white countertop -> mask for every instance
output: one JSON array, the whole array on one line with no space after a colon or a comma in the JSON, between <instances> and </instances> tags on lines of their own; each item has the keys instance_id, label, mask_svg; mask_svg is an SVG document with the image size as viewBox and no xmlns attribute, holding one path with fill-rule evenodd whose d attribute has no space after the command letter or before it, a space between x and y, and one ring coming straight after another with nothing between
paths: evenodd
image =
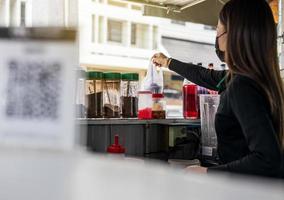
<instances>
[{"instance_id":1,"label":"white countertop","mask_svg":"<svg viewBox=\"0 0 284 200\"><path fill-rule=\"evenodd\" d=\"M152 164L146 163L142 160L117 158L115 159L108 156L95 155L82 152L73 152L18 150L0 149L0 200L108 200L112 199L123 200L180 200L184 199L203 200L247 200L283 200L284 194L284 187L283 182L270 182L266 180L239 179L235 177L214 177L205 175L185 174L178 170L170 169L160 164Z\"/></svg>"}]
</instances>

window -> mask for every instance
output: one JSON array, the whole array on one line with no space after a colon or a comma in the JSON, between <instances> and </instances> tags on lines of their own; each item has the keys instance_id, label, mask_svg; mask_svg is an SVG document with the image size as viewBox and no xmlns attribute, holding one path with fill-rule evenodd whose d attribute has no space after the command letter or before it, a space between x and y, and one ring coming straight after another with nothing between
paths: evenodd
<instances>
[{"instance_id":1,"label":"window","mask_svg":"<svg viewBox=\"0 0 284 200\"><path fill-rule=\"evenodd\" d=\"M153 42L152 46L153 50L159 49L158 48L158 28L159 27L155 26L153 28Z\"/></svg>"},{"instance_id":2,"label":"window","mask_svg":"<svg viewBox=\"0 0 284 200\"><path fill-rule=\"evenodd\" d=\"M149 41L149 25L145 24L133 23L131 25L131 45L138 48L142 48L146 49L149 48L149 43L150 45L151 41Z\"/></svg>"},{"instance_id":3,"label":"window","mask_svg":"<svg viewBox=\"0 0 284 200\"><path fill-rule=\"evenodd\" d=\"M185 26L187 24L183 21L177 20L171 20L172 25L173 24Z\"/></svg>"},{"instance_id":4,"label":"window","mask_svg":"<svg viewBox=\"0 0 284 200\"><path fill-rule=\"evenodd\" d=\"M142 10L142 6L138 5L131 5L131 9L134 10L141 11Z\"/></svg>"},{"instance_id":5,"label":"window","mask_svg":"<svg viewBox=\"0 0 284 200\"><path fill-rule=\"evenodd\" d=\"M127 7L127 3L126 3L119 1L112 0L108 0L108 4L113 6L120 7Z\"/></svg>"},{"instance_id":6,"label":"window","mask_svg":"<svg viewBox=\"0 0 284 200\"><path fill-rule=\"evenodd\" d=\"M108 20L108 41L113 42L122 43L122 36L123 22L119 21L112 20Z\"/></svg>"},{"instance_id":7,"label":"window","mask_svg":"<svg viewBox=\"0 0 284 200\"><path fill-rule=\"evenodd\" d=\"M20 3L20 26L26 26L26 2L22 1Z\"/></svg>"},{"instance_id":8,"label":"window","mask_svg":"<svg viewBox=\"0 0 284 200\"><path fill-rule=\"evenodd\" d=\"M137 25L132 23L131 26L131 45L135 45L134 46L136 45L137 31Z\"/></svg>"},{"instance_id":9,"label":"window","mask_svg":"<svg viewBox=\"0 0 284 200\"><path fill-rule=\"evenodd\" d=\"M10 3L10 22L10 26L26 26L26 16L28 13L26 11L26 4L27 4L25 0L11 0Z\"/></svg>"},{"instance_id":10,"label":"window","mask_svg":"<svg viewBox=\"0 0 284 200\"><path fill-rule=\"evenodd\" d=\"M103 29L104 25L104 17L103 16L99 16L99 25L98 32L99 30L98 35L99 44L100 43L104 43L104 27Z\"/></svg>"},{"instance_id":11,"label":"window","mask_svg":"<svg viewBox=\"0 0 284 200\"><path fill-rule=\"evenodd\" d=\"M96 16L94 15L92 15L92 40L93 44L95 41L95 37L96 33L95 28L96 30L96 23L95 25L96 21Z\"/></svg>"}]
</instances>

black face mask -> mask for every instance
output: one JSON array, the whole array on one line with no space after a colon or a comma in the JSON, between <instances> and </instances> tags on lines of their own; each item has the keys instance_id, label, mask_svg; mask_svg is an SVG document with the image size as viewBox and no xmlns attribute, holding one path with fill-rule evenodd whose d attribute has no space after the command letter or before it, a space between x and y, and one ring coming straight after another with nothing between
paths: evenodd
<instances>
[{"instance_id":1,"label":"black face mask","mask_svg":"<svg viewBox=\"0 0 284 200\"><path fill-rule=\"evenodd\" d=\"M217 37L216 36L215 44L215 48L216 54L221 61L224 62L225 62L225 52L221 50L220 51L218 39L224 35L225 34L227 33L225 31L224 33Z\"/></svg>"}]
</instances>

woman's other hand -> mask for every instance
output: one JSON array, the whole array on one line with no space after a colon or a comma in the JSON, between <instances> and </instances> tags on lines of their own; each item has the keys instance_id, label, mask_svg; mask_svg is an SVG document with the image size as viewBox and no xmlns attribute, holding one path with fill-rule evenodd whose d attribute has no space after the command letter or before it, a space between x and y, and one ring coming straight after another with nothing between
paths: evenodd
<instances>
[{"instance_id":1,"label":"woman's other hand","mask_svg":"<svg viewBox=\"0 0 284 200\"><path fill-rule=\"evenodd\" d=\"M207 168L198 166L196 165L192 166L190 166L186 168L185 169L186 172L191 172L201 174L207 174Z\"/></svg>"},{"instance_id":2,"label":"woman's other hand","mask_svg":"<svg viewBox=\"0 0 284 200\"><path fill-rule=\"evenodd\" d=\"M152 60L152 61L155 66L168 68L168 67L170 63L171 59L166 56L162 53L157 53L153 55Z\"/></svg>"}]
</instances>

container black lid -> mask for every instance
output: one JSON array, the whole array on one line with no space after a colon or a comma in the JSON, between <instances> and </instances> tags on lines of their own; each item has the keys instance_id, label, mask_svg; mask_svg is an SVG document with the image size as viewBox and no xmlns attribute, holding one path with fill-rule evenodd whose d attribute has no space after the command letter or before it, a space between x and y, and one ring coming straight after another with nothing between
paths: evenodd
<instances>
[{"instance_id":1,"label":"container black lid","mask_svg":"<svg viewBox=\"0 0 284 200\"><path fill-rule=\"evenodd\" d=\"M87 78L92 79L103 79L103 73L101 72L95 71L91 71L87 73Z\"/></svg>"}]
</instances>

